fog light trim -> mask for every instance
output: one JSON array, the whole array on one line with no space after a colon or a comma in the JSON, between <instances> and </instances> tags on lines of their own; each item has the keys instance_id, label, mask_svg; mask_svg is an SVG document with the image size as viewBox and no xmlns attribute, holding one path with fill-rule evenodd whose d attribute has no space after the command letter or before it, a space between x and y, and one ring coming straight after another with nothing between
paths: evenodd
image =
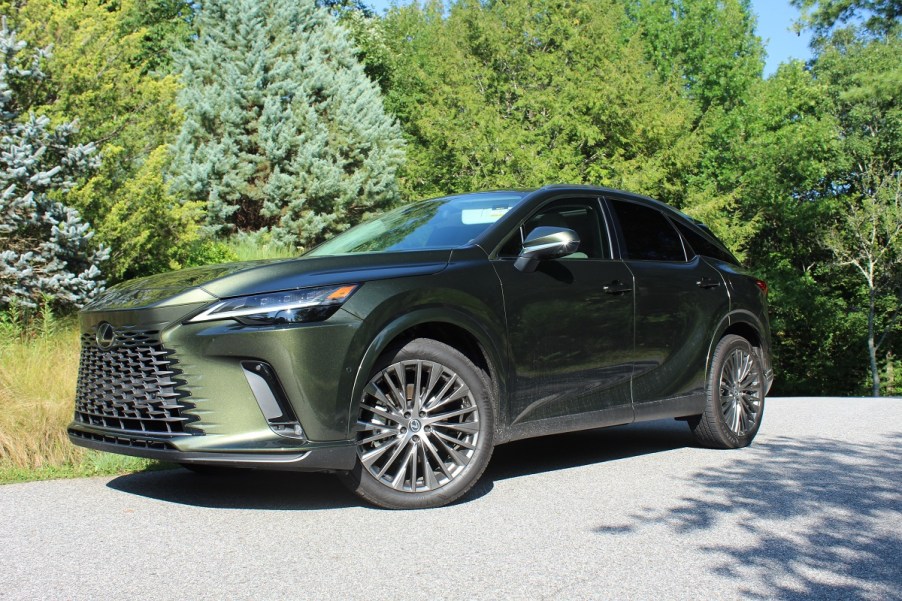
<instances>
[{"instance_id":1,"label":"fog light trim","mask_svg":"<svg viewBox=\"0 0 902 601\"><path fill-rule=\"evenodd\" d=\"M307 441L306 436L298 419L293 410L273 369L267 362L247 360L240 363L253 394L272 431L278 435Z\"/></svg>"}]
</instances>

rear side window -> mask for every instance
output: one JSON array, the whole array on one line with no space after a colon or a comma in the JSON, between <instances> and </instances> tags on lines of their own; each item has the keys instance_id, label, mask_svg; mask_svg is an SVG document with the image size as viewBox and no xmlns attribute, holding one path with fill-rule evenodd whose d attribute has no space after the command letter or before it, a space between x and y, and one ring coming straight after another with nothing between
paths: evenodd
<instances>
[{"instance_id":1,"label":"rear side window","mask_svg":"<svg viewBox=\"0 0 902 601\"><path fill-rule=\"evenodd\" d=\"M730 253L720 247L692 228L678 221L674 220L675 224L688 243L696 254L709 257L736 265L737 261Z\"/></svg>"},{"instance_id":2,"label":"rear side window","mask_svg":"<svg viewBox=\"0 0 902 601\"><path fill-rule=\"evenodd\" d=\"M682 242L678 233L662 213L655 209L626 201L612 200L611 204L619 221L626 247L623 258L631 260L670 261L687 261Z\"/></svg>"}]
</instances>

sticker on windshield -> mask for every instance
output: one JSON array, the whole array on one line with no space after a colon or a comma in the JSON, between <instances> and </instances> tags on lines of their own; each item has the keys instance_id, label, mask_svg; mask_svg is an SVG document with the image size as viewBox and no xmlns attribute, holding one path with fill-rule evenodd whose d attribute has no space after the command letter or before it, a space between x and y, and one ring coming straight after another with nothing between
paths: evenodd
<instances>
[{"instance_id":1,"label":"sticker on windshield","mask_svg":"<svg viewBox=\"0 0 902 601\"><path fill-rule=\"evenodd\" d=\"M462 223L467 225L476 224L483 224L494 223L510 210L510 207L470 209L463 209L461 215Z\"/></svg>"}]
</instances>

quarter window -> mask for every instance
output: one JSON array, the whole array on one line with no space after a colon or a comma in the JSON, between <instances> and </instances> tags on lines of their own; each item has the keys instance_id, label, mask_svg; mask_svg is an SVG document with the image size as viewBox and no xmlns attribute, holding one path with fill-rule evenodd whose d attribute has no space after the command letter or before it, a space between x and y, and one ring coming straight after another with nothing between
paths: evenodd
<instances>
[{"instance_id":1,"label":"quarter window","mask_svg":"<svg viewBox=\"0 0 902 601\"><path fill-rule=\"evenodd\" d=\"M660 211L653 208L626 201L612 200L611 204L619 221L626 247L623 258L633 260L666 261L686 261L685 249L678 233Z\"/></svg>"},{"instance_id":2,"label":"quarter window","mask_svg":"<svg viewBox=\"0 0 902 601\"><path fill-rule=\"evenodd\" d=\"M697 254L709 257L733 264L738 264L736 260L731 254L714 243L692 228L684 224L677 220L673 220L675 224L688 243Z\"/></svg>"}]
</instances>

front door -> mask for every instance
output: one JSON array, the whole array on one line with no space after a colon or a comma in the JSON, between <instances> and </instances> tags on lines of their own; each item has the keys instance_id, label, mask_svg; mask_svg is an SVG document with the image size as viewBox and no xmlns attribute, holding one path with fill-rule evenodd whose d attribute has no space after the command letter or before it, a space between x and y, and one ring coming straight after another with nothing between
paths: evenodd
<instances>
[{"instance_id":1,"label":"front door","mask_svg":"<svg viewBox=\"0 0 902 601\"><path fill-rule=\"evenodd\" d=\"M599 200L594 197L554 200L537 210L505 244L493 264L502 283L515 377L511 394L509 422L515 429L533 424L544 431L585 428L632 421L630 391L634 328L632 275L622 261L612 260L611 248ZM559 259L542 261L534 273L523 273L513 266L525 237L537 226L567 227L579 235L581 243L576 253ZM537 425L541 420L556 420L559 427Z\"/></svg>"}]
</instances>

